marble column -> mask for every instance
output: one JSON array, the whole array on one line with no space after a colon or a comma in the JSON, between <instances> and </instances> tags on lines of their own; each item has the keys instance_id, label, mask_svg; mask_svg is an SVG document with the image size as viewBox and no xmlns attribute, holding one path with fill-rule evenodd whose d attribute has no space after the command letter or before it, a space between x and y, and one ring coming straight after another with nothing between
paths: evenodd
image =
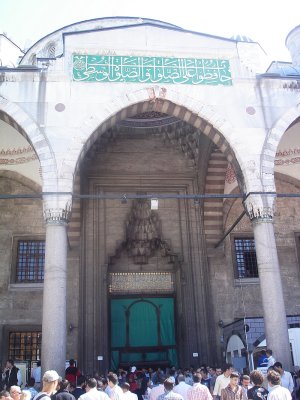
<instances>
[{"instance_id":1,"label":"marble column","mask_svg":"<svg viewBox=\"0 0 300 400\"><path fill-rule=\"evenodd\" d=\"M263 313L264 319L267 348L272 349L274 357L283 364L284 369L290 370L292 364L288 334L288 330L280 270L274 231L273 218L273 206L274 198L265 196L256 195L252 195L245 201L245 205L252 223L254 235L262 299Z\"/></svg>"},{"instance_id":2,"label":"marble column","mask_svg":"<svg viewBox=\"0 0 300 400\"><path fill-rule=\"evenodd\" d=\"M43 305L42 330L42 355L41 359L43 372L47 370L56 370L60 376L64 376L65 371L66 351L66 312L67 268L67 228L69 213L69 209L57 208L44 208L44 213L46 224L45 275L44 276Z\"/></svg>"}]
</instances>

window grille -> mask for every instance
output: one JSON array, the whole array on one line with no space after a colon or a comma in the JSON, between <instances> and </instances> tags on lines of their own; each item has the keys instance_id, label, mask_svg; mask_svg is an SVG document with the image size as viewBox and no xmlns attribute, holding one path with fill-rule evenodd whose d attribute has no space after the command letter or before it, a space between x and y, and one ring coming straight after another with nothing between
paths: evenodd
<instances>
[{"instance_id":1,"label":"window grille","mask_svg":"<svg viewBox=\"0 0 300 400\"><path fill-rule=\"evenodd\" d=\"M19 240L17 247L17 254L16 277L16 282L42 282L44 278L45 249L45 240Z\"/></svg>"},{"instance_id":2,"label":"window grille","mask_svg":"<svg viewBox=\"0 0 300 400\"><path fill-rule=\"evenodd\" d=\"M234 240L237 271L238 278L254 278L258 277L258 271L256 253L255 246L255 242L253 238L235 238Z\"/></svg>"},{"instance_id":3,"label":"window grille","mask_svg":"<svg viewBox=\"0 0 300 400\"><path fill-rule=\"evenodd\" d=\"M8 358L20 361L31 360L40 360L41 356L41 352L42 332L9 332L9 356Z\"/></svg>"}]
</instances>

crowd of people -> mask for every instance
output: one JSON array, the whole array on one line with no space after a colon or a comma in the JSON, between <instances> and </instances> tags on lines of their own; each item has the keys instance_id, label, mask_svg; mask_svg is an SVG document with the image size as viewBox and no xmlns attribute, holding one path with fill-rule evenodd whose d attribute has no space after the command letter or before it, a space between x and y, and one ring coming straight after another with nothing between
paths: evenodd
<instances>
[{"instance_id":1,"label":"crowd of people","mask_svg":"<svg viewBox=\"0 0 300 400\"><path fill-rule=\"evenodd\" d=\"M2 383L3 389L0 394L0 400L151 400L292 400L300 400L300 372L294 379L290 372L284 370L281 363L276 361L271 353L268 358L272 365L266 360L267 374L263 375L259 369L252 371L249 375L236 372L231 364L226 364L223 369L203 365L198 368L177 369L174 367L165 369L137 368L133 366L127 370L119 369L117 373L109 372L104 375L97 374L93 376L83 375L76 366L74 360L70 360L70 365L66 370L63 378L54 370L46 371L41 379L41 371L40 364L33 370L24 390L21 390L20 386L18 369L14 366L13 360L8 360L2 375Z\"/></svg>"}]
</instances>

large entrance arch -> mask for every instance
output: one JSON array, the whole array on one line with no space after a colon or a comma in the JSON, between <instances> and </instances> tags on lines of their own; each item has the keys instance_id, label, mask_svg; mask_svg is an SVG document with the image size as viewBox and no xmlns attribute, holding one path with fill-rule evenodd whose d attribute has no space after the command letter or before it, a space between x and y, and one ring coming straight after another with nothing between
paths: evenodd
<instances>
[{"instance_id":1,"label":"large entrance arch","mask_svg":"<svg viewBox=\"0 0 300 400\"><path fill-rule=\"evenodd\" d=\"M222 233L222 215L214 203L206 214L211 216L210 232L205 221L203 204L198 205L186 200L164 200L157 211L147 214L149 205L139 214L135 200L94 199L82 201L82 237L81 294L82 314L80 315L79 344L81 364L88 370L99 368L96 354L101 354L103 358L100 368L116 367L116 359L121 363L129 362L131 357L140 357L136 362L142 363L143 358L158 363L164 352L173 356L166 356L164 362L175 360L177 351L180 365L189 365L199 361L211 363L216 361L220 352L216 342L214 312L210 291L210 277L208 268L206 235L208 231L217 239ZM90 195L129 194L134 195L154 193L193 194L202 193L211 185L221 191L228 160L235 166L240 184L244 186L240 168L234 153L225 137L208 121L188 109L169 100L161 87L141 91L148 99L123 108L108 118L89 135L80 151L78 146L69 152L68 167L72 163L81 180L81 193ZM136 352L132 343L126 347L116 332L112 332L114 318L112 305L135 298L162 298L162 294L174 300L176 341L155 346L150 341L136 348L144 351ZM211 181L207 185L207 170L213 166L220 177L217 181L213 172ZM221 126L220 118L210 110L210 120ZM167 291L162 282L169 278L172 284ZM118 289L113 289L115 281L121 282ZM183 104L191 99L176 99ZM135 237L132 232L138 232L142 237ZM138 288L133 284L138 280L140 284ZM155 233L155 242L149 237ZM129 330L132 320L128 318ZM130 101L138 99L136 94ZM155 279L156 287L151 286ZM202 105L203 114L206 108ZM149 291L147 285L153 287Z\"/></svg>"}]
</instances>

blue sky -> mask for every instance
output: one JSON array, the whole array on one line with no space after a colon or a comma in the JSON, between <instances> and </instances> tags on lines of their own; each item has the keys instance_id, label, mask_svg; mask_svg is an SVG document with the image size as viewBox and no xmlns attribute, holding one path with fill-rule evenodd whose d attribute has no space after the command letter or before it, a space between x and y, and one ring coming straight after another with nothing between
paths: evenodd
<instances>
[{"instance_id":1,"label":"blue sky","mask_svg":"<svg viewBox=\"0 0 300 400\"><path fill-rule=\"evenodd\" d=\"M285 39L288 33L296 26L300 24L300 0L286 0L282 2L271 0L253 0L249 1L237 0L150 0L85 0L0 0L0 32L4 32L17 44L22 48L28 47L43 36L66 25L83 20L111 16L132 16L156 19L176 24L186 29L226 37L230 37L235 34L243 34L260 43L271 60L290 61L290 56L285 46Z\"/></svg>"}]
</instances>

